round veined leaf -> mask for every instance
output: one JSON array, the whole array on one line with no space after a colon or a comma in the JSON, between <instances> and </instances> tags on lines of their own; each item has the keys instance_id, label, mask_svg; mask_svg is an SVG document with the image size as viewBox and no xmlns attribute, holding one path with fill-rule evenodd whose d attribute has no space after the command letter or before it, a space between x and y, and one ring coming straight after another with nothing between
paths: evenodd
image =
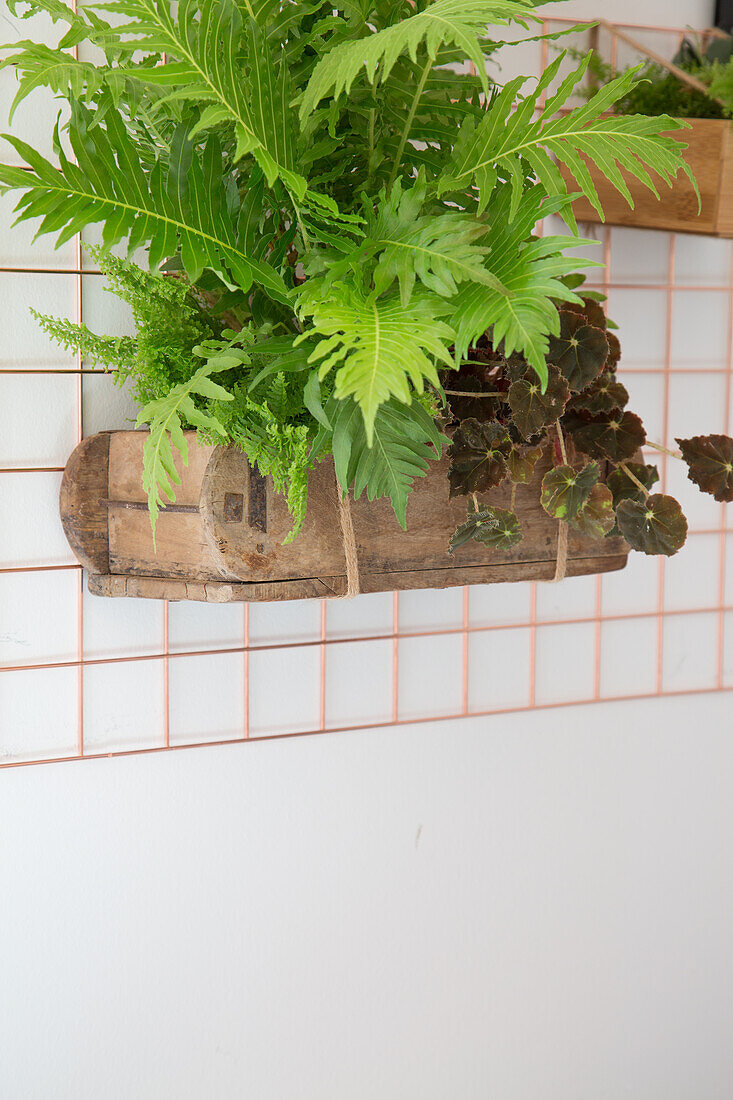
<instances>
[{"instance_id":1,"label":"round veined leaf","mask_svg":"<svg viewBox=\"0 0 733 1100\"><path fill-rule=\"evenodd\" d=\"M606 484L613 494L613 504L616 509L623 499L644 500L644 494L638 486L627 474L625 469L620 468L613 470L606 480ZM625 466L648 491L659 481L658 469L654 466L631 462L626 462Z\"/></svg>"},{"instance_id":2,"label":"round veined leaf","mask_svg":"<svg viewBox=\"0 0 733 1100\"><path fill-rule=\"evenodd\" d=\"M507 429L496 421L481 423L474 419L468 419L462 423L456 432L448 452L451 462L449 470L450 497L478 492L484 492L500 484L507 475L506 460L512 448Z\"/></svg>"},{"instance_id":3,"label":"round veined leaf","mask_svg":"<svg viewBox=\"0 0 733 1100\"><path fill-rule=\"evenodd\" d=\"M491 522L482 521L476 524L475 540L492 549L509 549L522 541L522 530L518 518L513 512L497 508L490 508L486 510L491 514Z\"/></svg>"},{"instance_id":4,"label":"round veined leaf","mask_svg":"<svg viewBox=\"0 0 733 1100\"><path fill-rule=\"evenodd\" d=\"M642 501L623 500L617 510L618 525L622 535L633 549L649 555L672 556L685 544L687 533L687 521L678 502L672 497L661 494L655 494Z\"/></svg>"},{"instance_id":5,"label":"round veined leaf","mask_svg":"<svg viewBox=\"0 0 733 1100\"><path fill-rule=\"evenodd\" d=\"M571 404L572 410L585 410L595 415L624 409L628 403L629 395L626 389L615 377L611 372L604 370L588 387L574 398Z\"/></svg>"},{"instance_id":6,"label":"round veined leaf","mask_svg":"<svg viewBox=\"0 0 733 1100\"><path fill-rule=\"evenodd\" d=\"M688 477L704 492L711 494L719 502L733 502L733 439L727 436L712 434L676 440L681 449L683 458L688 467Z\"/></svg>"},{"instance_id":7,"label":"round veined leaf","mask_svg":"<svg viewBox=\"0 0 733 1100\"><path fill-rule=\"evenodd\" d=\"M596 483L591 490L589 498L576 517L574 524L583 534L595 539L605 538L613 529L615 525L615 517L612 492L603 483Z\"/></svg>"},{"instance_id":8,"label":"round veined leaf","mask_svg":"<svg viewBox=\"0 0 733 1100\"><path fill-rule=\"evenodd\" d=\"M607 318L604 310L600 303L594 299L584 296L582 299L582 304L568 303L563 305L563 310L574 313L584 318L586 324L600 329L605 332L607 324Z\"/></svg>"},{"instance_id":9,"label":"round veined leaf","mask_svg":"<svg viewBox=\"0 0 733 1100\"><path fill-rule=\"evenodd\" d=\"M606 338L609 349L608 356L606 364L606 368L611 371L615 371L621 358L621 346L618 337L612 332L606 331Z\"/></svg>"},{"instance_id":10,"label":"round veined leaf","mask_svg":"<svg viewBox=\"0 0 733 1100\"><path fill-rule=\"evenodd\" d=\"M447 391L454 390L462 392L460 396L454 393L447 393L447 397L449 409L454 419L460 421L472 418L482 421L490 420L496 417L499 404L498 399L484 396L476 397L465 396L466 393L473 393L482 394L495 388L482 381L474 376L450 375L446 372L447 377L442 380Z\"/></svg>"},{"instance_id":11,"label":"round veined leaf","mask_svg":"<svg viewBox=\"0 0 733 1100\"><path fill-rule=\"evenodd\" d=\"M548 381L545 393L542 392L541 385L535 373L531 370L520 380L513 382L509 389L508 399L515 425L525 438L530 438L543 428L555 422L562 414L569 397L568 383L554 366L550 365L548 369Z\"/></svg>"},{"instance_id":12,"label":"round veined leaf","mask_svg":"<svg viewBox=\"0 0 733 1100\"><path fill-rule=\"evenodd\" d=\"M474 538L480 524L488 526L494 522L491 510L486 508L475 511L469 510L467 520L456 529L449 542L449 553L451 553Z\"/></svg>"},{"instance_id":13,"label":"round veined leaf","mask_svg":"<svg viewBox=\"0 0 733 1100\"><path fill-rule=\"evenodd\" d=\"M595 416L580 414L568 420L565 426L578 450L594 458L607 459L615 463L623 462L634 457L647 440L642 422L638 416L627 411L620 414L602 414Z\"/></svg>"},{"instance_id":14,"label":"round veined leaf","mask_svg":"<svg viewBox=\"0 0 733 1100\"><path fill-rule=\"evenodd\" d=\"M544 451L542 446L530 448L514 446L506 461L509 477L514 484L526 484L531 481L535 466Z\"/></svg>"},{"instance_id":15,"label":"round veined leaf","mask_svg":"<svg viewBox=\"0 0 733 1100\"><path fill-rule=\"evenodd\" d=\"M547 472L542 480L541 503L546 512L555 519L573 521L589 499L591 491L599 476L599 469L597 463L590 463L580 471L568 465L559 466Z\"/></svg>"},{"instance_id":16,"label":"round veined leaf","mask_svg":"<svg viewBox=\"0 0 733 1100\"><path fill-rule=\"evenodd\" d=\"M559 337L551 336L549 342L548 360L556 365L568 382L571 390L578 392L588 386L604 367L609 353L609 348L605 333L600 329L586 324L584 318L573 313L560 311L561 331Z\"/></svg>"}]
</instances>

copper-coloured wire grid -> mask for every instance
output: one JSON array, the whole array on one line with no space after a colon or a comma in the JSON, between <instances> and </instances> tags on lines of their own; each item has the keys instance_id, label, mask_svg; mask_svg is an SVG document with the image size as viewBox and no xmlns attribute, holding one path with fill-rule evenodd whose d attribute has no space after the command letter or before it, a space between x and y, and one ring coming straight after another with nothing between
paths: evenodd
<instances>
[{"instance_id":1,"label":"copper-coloured wire grid","mask_svg":"<svg viewBox=\"0 0 733 1100\"><path fill-rule=\"evenodd\" d=\"M726 543L733 530L728 524L725 505L721 507L717 525L692 528L690 539L708 535L718 537L718 572L715 601L690 608L670 608L665 605L665 562L659 561L654 609L617 613L604 608L604 576L596 577L593 614L548 618L539 617L537 585L529 585L529 614L521 620L477 625L472 622L471 589L462 589L460 625L413 631L401 625L399 592L392 594L391 630L361 635L329 634L326 601L321 601L318 636L305 640L252 643L250 605L243 605L242 645L170 649L170 606L163 604L161 645L155 651L94 658L86 653L84 635L83 570L75 563L28 563L0 566L0 574L76 572L76 644L73 659L0 665L0 678L47 669L76 669L78 709L75 753L2 760L0 768L255 741L428 722L434 720L486 716L611 700L639 700L659 696L697 695L733 690L724 680L726 614L733 613L733 605L726 603ZM602 244L606 266L600 288L607 293L626 290L663 292L666 308L664 361L659 365L623 367L625 375L660 375L663 380L663 443L669 444L670 380L678 374L693 379L722 373L725 379L725 432L729 432L733 360L733 245L728 283L688 284L676 282L676 237L670 236L665 281L631 283L613 279L613 232L602 229ZM142 747L97 751L85 743L84 708L84 671L100 665L131 666L150 661L161 663L163 690L162 728L155 743ZM171 662L187 657L221 657L239 654L243 663L243 721L240 735L211 740L171 741ZM252 729L250 680L251 654L269 651L309 652L318 647L319 703L313 728L283 733L260 733ZM401 644L411 639L459 637L462 669L459 705L444 712L414 716L402 710L399 687ZM368 668L370 645L391 645L391 702L388 719L350 722L341 715L328 717L329 655L345 644L364 646L364 668ZM506 631L527 630L526 701L515 706L471 707L471 638ZM699 369L673 367L673 324L676 294L682 292L725 293L729 304L726 365ZM586 695L547 702L537 700L537 634L570 625L594 627L593 689ZM715 685L681 690L664 684L664 627L671 619L713 614L717 619L717 647ZM603 624L656 621L655 690L650 692L612 693L603 690ZM74 276L76 320L81 322L83 279L100 275L100 271L82 267L81 242L77 237L73 264L64 268L0 266L0 273L66 275ZM30 369L0 368L1 375L73 375L76 382L76 439L83 438L83 377L104 372L84 367L78 354L72 367ZM0 474L60 473L60 466L39 464L0 467ZM680 40L687 29L629 22L618 26L647 31L674 33ZM571 24L571 19L553 18L542 25L545 33L551 24ZM667 457L658 457L663 486L667 476ZM542 68L548 63L547 41L541 44ZM611 34L611 61L616 61L617 40ZM2 749L2 714L0 710L0 753ZM202 692L213 686L203 682Z\"/></svg>"}]
</instances>

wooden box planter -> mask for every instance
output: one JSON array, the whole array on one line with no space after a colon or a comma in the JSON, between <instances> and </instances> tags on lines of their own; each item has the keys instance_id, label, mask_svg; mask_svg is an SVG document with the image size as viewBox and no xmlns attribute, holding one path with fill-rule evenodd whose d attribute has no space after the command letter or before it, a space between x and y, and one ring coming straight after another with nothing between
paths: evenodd
<instances>
[{"instance_id":1,"label":"wooden box planter","mask_svg":"<svg viewBox=\"0 0 733 1100\"><path fill-rule=\"evenodd\" d=\"M625 199L592 164L588 166L606 216L604 224L709 235L725 238L733 238L733 121L716 119L686 119L691 128L672 132L670 136L689 145L685 157L697 181L701 199L701 210L698 215L698 200L689 178L680 173L670 189L660 182L659 189L660 199L635 179L626 176L635 207L630 208ZM579 221L601 223L601 218L586 198L574 202L574 211ZM571 191L578 189L574 179L566 169L561 168Z\"/></svg>"},{"instance_id":2,"label":"wooden box planter","mask_svg":"<svg viewBox=\"0 0 733 1100\"><path fill-rule=\"evenodd\" d=\"M260 601L340 596L346 592L345 560L332 461L324 461L311 475L307 516L301 533L291 545L281 543L292 525L283 500L234 447L199 447L194 433L189 434L189 466L179 465L182 481L175 504L158 514L156 554L142 487L143 431L97 433L81 442L67 462L59 498L65 535L80 562L89 570L89 590L98 595L197 600L213 602ZM555 575L559 525L540 508L538 484L550 464L550 453L537 464L533 484L517 488L516 507L525 539L511 551L499 554L472 541L449 556L447 543L456 526L465 519L466 499L448 499L447 457L433 466L427 477L418 480L407 505L408 531L401 530L387 501L368 502L364 495L351 506L359 559L361 592L374 592L520 580L551 580ZM566 576L594 574L622 569L629 549L621 538L592 540L570 531ZM492 493L492 503L508 508L510 489L504 485Z\"/></svg>"}]
</instances>

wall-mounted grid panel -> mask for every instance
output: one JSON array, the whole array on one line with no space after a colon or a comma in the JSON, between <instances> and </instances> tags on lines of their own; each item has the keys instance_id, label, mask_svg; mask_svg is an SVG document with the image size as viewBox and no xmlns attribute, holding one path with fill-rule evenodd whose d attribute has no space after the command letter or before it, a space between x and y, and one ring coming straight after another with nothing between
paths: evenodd
<instances>
[{"instance_id":1,"label":"wall-mounted grid panel","mask_svg":"<svg viewBox=\"0 0 733 1100\"><path fill-rule=\"evenodd\" d=\"M518 584L361 596L351 601L219 606L101 599L91 596L61 532L56 502L64 460L83 434L128 425L134 408L113 380L58 349L38 329L27 307L86 322L97 331L126 332L131 323L75 241L55 253L45 237L33 245L27 227L11 230L12 199L0 198L0 405L5 411L0 453L0 766L344 730L608 700L733 689L733 527L726 508L696 494L677 465L661 457L662 484L678 494L692 523L686 551L667 563L632 554L626 571L601 577L569 579L559 585ZM652 437L669 447L677 434L729 430L731 423L731 350L733 346L733 241L584 226L605 263L590 279L608 292L610 315L619 323L624 350L620 373ZM18 114L15 131L42 143L55 120L56 104L37 91ZM636 27L663 51L673 51L683 29ZM549 57L546 45L523 49L521 64L541 68ZM0 98L6 108L12 95L12 73L0 72ZM611 43L612 58L628 61Z\"/></svg>"}]
</instances>

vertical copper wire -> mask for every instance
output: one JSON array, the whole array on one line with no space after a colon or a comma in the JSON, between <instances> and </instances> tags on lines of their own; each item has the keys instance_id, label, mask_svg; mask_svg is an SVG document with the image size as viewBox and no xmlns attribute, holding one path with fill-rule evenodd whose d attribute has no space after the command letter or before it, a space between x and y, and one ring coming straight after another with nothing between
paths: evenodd
<instances>
[{"instance_id":1,"label":"vertical copper wire","mask_svg":"<svg viewBox=\"0 0 733 1100\"><path fill-rule=\"evenodd\" d=\"M249 681L250 673L250 605L246 601L243 605L243 636L244 652L243 657L244 667L243 671L244 679L244 697L243 701L244 711L243 732L246 739L250 737L250 685Z\"/></svg>"},{"instance_id":2,"label":"vertical copper wire","mask_svg":"<svg viewBox=\"0 0 733 1100\"><path fill-rule=\"evenodd\" d=\"M595 584L595 614L594 637L594 699L600 699L601 689L602 639L603 575L598 573ZM602 286L603 292L606 296L606 311L608 308L608 297L610 285L611 251L611 229L607 225L604 232L604 277Z\"/></svg>"},{"instance_id":3,"label":"vertical copper wire","mask_svg":"<svg viewBox=\"0 0 733 1100\"><path fill-rule=\"evenodd\" d=\"M80 568L77 575L77 658L79 663L77 670L77 751L79 756L84 756L84 579L83 572ZM77 445L83 438L83 377L81 373L82 361L81 351L76 351L75 356L75 366L79 372L76 378L76 407L77 411L76 438ZM82 322L83 307L82 302L81 243L81 234L77 234L75 242L75 253L77 274L75 276L75 320L79 326Z\"/></svg>"},{"instance_id":4,"label":"vertical copper wire","mask_svg":"<svg viewBox=\"0 0 733 1100\"><path fill-rule=\"evenodd\" d=\"M169 634L169 601L165 599L163 607L163 720L164 724L163 737L165 747L170 747L170 664L169 657L170 653Z\"/></svg>"},{"instance_id":5,"label":"vertical copper wire","mask_svg":"<svg viewBox=\"0 0 733 1100\"><path fill-rule=\"evenodd\" d=\"M398 722L399 714L399 596L399 591L394 591L393 598L392 631L393 631L392 652L393 697L392 702L392 718L394 722Z\"/></svg>"},{"instance_id":6,"label":"vertical copper wire","mask_svg":"<svg viewBox=\"0 0 733 1100\"><path fill-rule=\"evenodd\" d=\"M469 586L463 586L462 609L462 713L465 717L468 713L469 699Z\"/></svg>"},{"instance_id":7,"label":"vertical copper wire","mask_svg":"<svg viewBox=\"0 0 733 1100\"><path fill-rule=\"evenodd\" d=\"M718 597L718 648L717 687L722 690L724 679L726 614L724 610L725 604L727 544L727 505L721 503L720 510L719 560ZM726 357L726 371L724 389L724 417L723 434L730 435L732 386L733 358L733 244L730 245L731 253L729 265L728 321Z\"/></svg>"},{"instance_id":8,"label":"vertical copper wire","mask_svg":"<svg viewBox=\"0 0 733 1100\"><path fill-rule=\"evenodd\" d=\"M320 629L320 703L319 709L320 721L319 730L325 730L326 714L326 651L327 623L327 604L325 598L321 602Z\"/></svg>"},{"instance_id":9,"label":"vertical copper wire","mask_svg":"<svg viewBox=\"0 0 733 1100\"><path fill-rule=\"evenodd\" d=\"M674 299L674 284L676 269L676 234L670 234L666 299L666 311L665 350L663 394L663 446L668 447L669 429L669 415ZM665 563L661 556L658 562L658 582L657 607L658 613L656 690L659 695L663 692L664 639L664 615ZM667 490L667 455L663 453L660 456L662 491Z\"/></svg>"}]
</instances>

